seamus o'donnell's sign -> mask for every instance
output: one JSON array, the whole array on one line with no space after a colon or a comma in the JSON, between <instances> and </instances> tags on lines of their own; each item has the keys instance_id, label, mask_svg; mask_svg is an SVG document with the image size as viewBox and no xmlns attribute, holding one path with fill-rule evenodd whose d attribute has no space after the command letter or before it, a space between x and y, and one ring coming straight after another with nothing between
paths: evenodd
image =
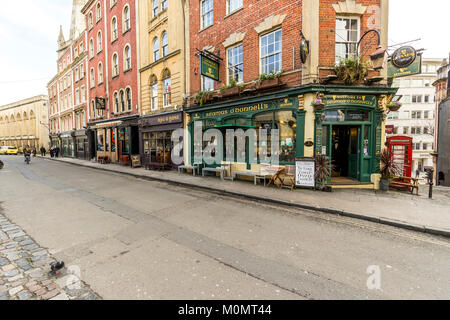
<instances>
[{"instance_id":1,"label":"seamus o'donnell's sign","mask_svg":"<svg viewBox=\"0 0 450 320\"><path fill-rule=\"evenodd\" d=\"M348 105L355 106L361 106L376 107L377 103L376 96L372 95L326 95L323 100L325 106L344 106Z\"/></svg>"}]
</instances>

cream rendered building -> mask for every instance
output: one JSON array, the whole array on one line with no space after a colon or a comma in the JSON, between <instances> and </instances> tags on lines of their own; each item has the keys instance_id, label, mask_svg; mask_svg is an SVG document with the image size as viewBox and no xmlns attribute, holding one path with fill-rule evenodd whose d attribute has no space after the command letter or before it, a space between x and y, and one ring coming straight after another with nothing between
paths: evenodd
<instances>
[{"instance_id":1,"label":"cream rendered building","mask_svg":"<svg viewBox=\"0 0 450 320\"><path fill-rule=\"evenodd\" d=\"M26 99L6 105L0 107L0 146L14 146L19 148L27 146L39 148L43 146L48 150L49 144L48 109L48 97L45 95L38 96Z\"/></svg>"},{"instance_id":2,"label":"cream rendered building","mask_svg":"<svg viewBox=\"0 0 450 320\"><path fill-rule=\"evenodd\" d=\"M139 78L140 96L140 147L144 162L150 162L156 165L164 166L168 169L174 167L169 155L173 148L170 137L174 129L183 128L185 122L183 110L186 102L186 92L189 92L188 83L186 79L189 63L188 64L189 39L184 36L189 34L189 18L188 1L180 0L139 0L137 8L138 12L138 50L139 54L138 61L140 74Z\"/></svg>"}]
</instances>

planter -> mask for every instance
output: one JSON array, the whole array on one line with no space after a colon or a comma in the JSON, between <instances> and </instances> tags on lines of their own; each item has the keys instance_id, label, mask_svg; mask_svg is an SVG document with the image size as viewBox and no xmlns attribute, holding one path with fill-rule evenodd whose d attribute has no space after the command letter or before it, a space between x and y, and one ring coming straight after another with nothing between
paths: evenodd
<instances>
[{"instance_id":1,"label":"planter","mask_svg":"<svg viewBox=\"0 0 450 320\"><path fill-rule=\"evenodd\" d=\"M275 79L271 79L263 80L262 82L257 84L257 89L265 89L277 87L281 85L282 84L280 78L273 78Z\"/></svg>"},{"instance_id":2,"label":"planter","mask_svg":"<svg viewBox=\"0 0 450 320\"><path fill-rule=\"evenodd\" d=\"M311 105L314 107L315 111L319 111L323 110L325 105L322 103L316 103Z\"/></svg>"},{"instance_id":3,"label":"planter","mask_svg":"<svg viewBox=\"0 0 450 320\"><path fill-rule=\"evenodd\" d=\"M391 112L395 112L399 110L400 109L402 105L400 104L394 104L392 105L388 105L387 107Z\"/></svg>"},{"instance_id":4,"label":"planter","mask_svg":"<svg viewBox=\"0 0 450 320\"><path fill-rule=\"evenodd\" d=\"M380 182L380 190L385 192L388 191L389 187L389 180L387 179L381 179Z\"/></svg>"},{"instance_id":5,"label":"planter","mask_svg":"<svg viewBox=\"0 0 450 320\"><path fill-rule=\"evenodd\" d=\"M239 95L241 91L241 88L239 86L235 86L237 87L234 87L226 89L220 91L221 96L224 97Z\"/></svg>"}]
</instances>

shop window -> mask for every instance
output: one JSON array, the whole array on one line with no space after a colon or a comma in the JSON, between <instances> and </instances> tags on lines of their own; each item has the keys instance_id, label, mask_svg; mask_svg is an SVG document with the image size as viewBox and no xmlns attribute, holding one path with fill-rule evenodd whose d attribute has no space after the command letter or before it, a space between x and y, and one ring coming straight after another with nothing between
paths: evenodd
<instances>
[{"instance_id":1,"label":"shop window","mask_svg":"<svg viewBox=\"0 0 450 320\"><path fill-rule=\"evenodd\" d=\"M243 46L241 43L241 45L231 48L227 50L228 73L228 83L229 85L231 81L235 81L237 83L242 83L243 81Z\"/></svg>"},{"instance_id":2,"label":"shop window","mask_svg":"<svg viewBox=\"0 0 450 320\"><path fill-rule=\"evenodd\" d=\"M108 152L109 150L110 135L111 129L106 129L105 147L105 151Z\"/></svg>"},{"instance_id":3,"label":"shop window","mask_svg":"<svg viewBox=\"0 0 450 320\"><path fill-rule=\"evenodd\" d=\"M130 153L129 134L129 129L127 128L120 128L119 131L119 136L120 150L123 156L125 154L129 155Z\"/></svg>"},{"instance_id":4,"label":"shop window","mask_svg":"<svg viewBox=\"0 0 450 320\"><path fill-rule=\"evenodd\" d=\"M296 131L297 125L296 116L294 111L288 110L290 111L279 111L275 113L275 127L278 127L279 131L280 144L279 148L280 154L279 162L295 162L296 150Z\"/></svg>"},{"instance_id":5,"label":"shop window","mask_svg":"<svg viewBox=\"0 0 450 320\"><path fill-rule=\"evenodd\" d=\"M104 131L102 130L98 130L97 133L97 150L100 151L104 151Z\"/></svg>"},{"instance_id":6,"label":"shop window","mask_svg":"<svg viewBox=\"0 0 450 320\"><path fill-rule=\"evenodd\" d=\"M282 67L282 33L281 29L275 31L265 35L260 38L260 46L261 50L260 54L261 64L261 73L268 74L274 72L280 72Z\"/></svg>"},{"instance_id":7,"label":"shop window","mask_svg":"<svg viewBox=\"0 0 450 320\"><path fill-rule=\"evenodd\" d=\"M164 132L160 132L144 133L143 136L144 153L150 156L150 161L153 163L159 163L170 164L171 162L172 143L171 138L171 131Z\"/></svg>"},{"instance_id":8,"label":"shop window","mask_svg":"<svg viewBox=\"0 0 450 320\"><path fill-rule=\"evenodd\" d=\"M271 133L273 128L273 121L274 119L273 112L268 112L266 113L258 114L254 119L254 125L257 131L257 139L258 141L255 152L258 156L259 163L266 162L266 160L272 156L271 137ZM262 130L266 133L266 137L262 136L263 131ZM263 153L262 158L260 153Z\"/></svg>"}]
</instances>

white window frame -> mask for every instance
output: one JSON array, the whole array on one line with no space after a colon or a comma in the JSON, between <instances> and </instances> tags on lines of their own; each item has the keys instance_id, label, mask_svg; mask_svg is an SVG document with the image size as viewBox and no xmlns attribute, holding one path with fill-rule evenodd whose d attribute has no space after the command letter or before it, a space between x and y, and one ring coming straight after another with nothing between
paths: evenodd
<instances>
[{"instance_id":1,"label":"white window frame","mask_svg":"<svg viewBox=\"0 0 450 320\"><path fill-rule=\"evenodd\" d=\"M337 50L337 45L340 44L355 44L357 47L357 43L361 36L361 21L360 17L356 16L336 16L335 27L336 27L335 34L335 61L338 63L341 58L348 58L346 57L338 57ZM337 28L337 24L338 20L356 20L357 24L357 34L356 41L349 41L345 39L340 39L338 35ZM341 41L338 41L338 37L339 39Z\"/></svg>"},{"instance_id":2,"label":"white window frame","mask_svg":"<svg viewBox=\"0 0 450 320\"><path fill-rule=\"evenodd\" d=\"M131 111L132 109L132 92L131 87L127 87L125 90L126 107L126 111ZM129 98L131 99L128 99L128 92L130 96Z\"/></svg>"},{"instance_id":3,"label":"white window frame","mask_svg":"<svg viewBox=\"0 0 450 320\"><path fill-rule=\"evenodd\" d=\"M124 48L124 53L123 51L124 57L124 71L126 71L131 70L132 66L131 47L129 44L126 44ZM129 52L129 56L127 56L126 51L128 47Z\"/></svg>"},{"instance_id":4,"label":"white window frame","mask_svg":"<svg viewBox=\"0 0 450 320\"><path fill-rule=\"evenodd\" d=\"M102 84L103 82L103 67L102 62L99 62L97 70L98 72L98 85Z\"/></svg>"},{"instance_id":5,"label":"white window frame","mask_svg":"<svg viewBox=\"0 0 450 320\"><path fill-rule=\"evenodd\" d=\"M273 71L276 73L281 71L282 69L282 65L283 59L282 55L283 47L283 39L282 28L278 28L280 29L277 29L261 35L259 38L260 52L259 51L260 60L259 58L260 70L260 74L266 73L267 74ZM275 51L269 54L263 55L263 45L262 47L263 38L267 37L272 34L274 34L274 38L277 32L281 32L280 49L279 51ZM278 53L280 57L279 59L280 63L278 64L280 65L279 70L265 70L264 71L265 67L263 64L264 59L269 58L267 57L278 55Z\"/></svg>"},{"instance_id":6,"label":"white window frame","mask_svg":"<svg viewBox=\"0 0 450 320\"><path fill-rule=\"evenodd\" d=\"M238 83L243 83L244 81L244 72L243 68L244 64L243 57L244 53L243 52L243 43L241 43L234 46L230 47L226 49L227 57L227 68L226 66L227 72L227 83L229 86L230 82L230 70L232 67L236 67L238 64L234 65L231 65L230 67L230 52L231 52L235 49L242 47L242 64L239 64L240 65L242 65L242 79L235 82Z\"/></svg>"},{"instance_id":7,"label":"white window frame","mask_svg":"<svg viewBox=\"0 0 450 320\"><path fill-rule=\"evenodd\" d=\"M152 16L153 18L158 16L159 12L159 0L152 0ZM155 5L156 3L156 7Z\"/></svg>"},{"instance_id":8,"label":"white window frame","mask_svg":"<svg viewBox=\"0 0 450 320\"><path fill-rule=\"evenodd\" d=\"M112 42L116 40L117 40L118 36L118 29L117 18L118 17L114 16L111 21L111 40Z\"/></svg>"},{"instance_id":9,"label":"white window frame","mask_svg":"<svg viewBox=\"0 0 450 320\"><path fill-rule=\"evenodd\" d=\"M171 92L172 84L171 77L168 77L162 81L163 89L163 108L166 108L171 107ZM169 86L169 90L166 91L166 81L168 81L170 82Z\"/></svg>"},{"instance_id":10,"label":"white window frame","mask_svg":"<svg viewBox=\"0 0 450 320\"><path fill-rule=\"evenodd\" d=\"M122 11L123 19L123 33L124 33L131 29L131 24L130 22L131 18L130 16L131 12L130 8L128 4L126 4L123 9ZM125 11L127 8L127 13L128 17L126 16Z\"/></svg>"},{"instance_id":11,"label":"white window frame","mask_svg":"<svg viewBox=\"0 0 450 320\"><path fill-rule=\"evenodd\" d=\"M158 82L157 80L154 84L150 85L150 90L151 90L150 94L151 106L151 110L153 111L158 110Z\"/></svg>"},{"instance_id":12,"label":"white window frame","mask_svg":"<svg viewBox=\"0 0 450 320\"><path fill-rule=\"evenodd\" d=\"M114 77L118 76L120 71L119 68L119 57L117 53L115 51L112 56L112 76ZM115 58L116 56L117 62L116 62L114 58Z\"/></svg>"},{"instance_id":13,"label":"white window frame","mask_svg":"<svg viewBox=\"0 0 450 320\"><path fill-rule=\"evenodd\" d=\"M99 30L97 34L97 54L103 50L103 39L101 30Z\"/></svg>"},{"instance_id":14,"label":"white window frame","mask_svg":"<svg viewBox=\"0 0 450 320\"><path fill-rule=\"evenodd\" d=\"M159 42L159 38L157 37L155 37L152 42L152 43L153 61L155 62L159 60L160 58L159 51L160 53ZM156 43L156 47L157 49L155 51L155 41Z\"/></svg>"},{"instance_id":15,"label":"white window frame","mask_svg":"<svg viewBox=\"0 0 450 320\"><path fill-rule=\"evenodd\" d=\"M226 0L226 14L228 15L236 11L237 11L243 7L243 0ZM234 2L239 2L237 7L233 8L231 7Z\"/></svg>"},{"instance_id":16,"label":"white window frame","mask_svg":"<svg viewBox=\"0 0 450 320\"><path fill-rule=\"evenodd\" d=\"M200 2L200 13L201 29L204 29L214 24L214 0L202 0ZM208 2L211 1L212 5L212 7L209 11L205 12L203 12L203 4L206 2ZM211 14L212 16L211 23L207 25L205 25L205 18Z\"/></svg>"}]
</instances>

